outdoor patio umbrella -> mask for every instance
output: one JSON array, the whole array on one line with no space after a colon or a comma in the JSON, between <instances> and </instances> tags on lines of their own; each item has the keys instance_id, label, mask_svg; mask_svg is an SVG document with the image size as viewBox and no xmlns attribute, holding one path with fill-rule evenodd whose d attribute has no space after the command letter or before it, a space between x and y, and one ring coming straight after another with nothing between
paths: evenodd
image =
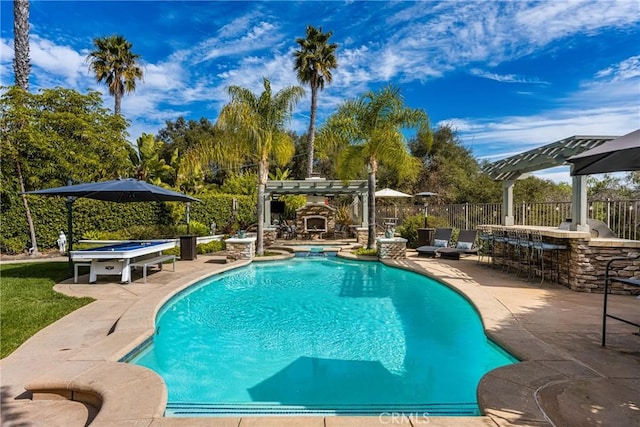
<instances>
[{"instance_id":1,"label":"outdoor patio umbrella","mask_svg":"<svg viewBox=\"0 0 640 427\"><path fill-rule=\"evenodd\" d=\"M375 197L378 198L410 198L414 196L399 191L388 188L384 188L384 189L376 191L375 193Z\"/></svg>"},{"instance_id":2,"label":"outdoor patio umbrella","mask_svg":"<svg viewBox=\"0 0 640 427\"><path fill-rule=\"evenodd\" d=\"M78 198L87 198L120 203L137 202L154 202L171 201L190 202L199 200L190 196L131 178L64 186L27 192L24 194L48 196L57 196L68 197L66 202L67 208L68 238L69 246L68 250L70 274L74 271L70 253L72 249L73 241L72 212L72 204Z\"/></svg>"},{"instance_id":3,"label":"outdoor patio umbrella","mask_svg":"<svg viewBox=\"0 0 640 427\"><path fill-rule=\"evenodd\" d=\"M571 175L586 175L603 173L640 170L640 128L630 133L607 142L599 146L568 158L567 161L573 164Z\"/></svg>"},{"instance_id":4,"label":"outdoor patio umbrella","mask_svg":"<svg viewBox=\"0 0 640 427\"><path fill-rule=\"evenodd\" d=\"M388 188L384 188L375 192L375 197L378 198L394 199L405 198L411 198L414 196L399 191ZM394 210L394 221L396 221L398 216L397 213L397 205L393 202Z\"/></svg>"}]
</instances>

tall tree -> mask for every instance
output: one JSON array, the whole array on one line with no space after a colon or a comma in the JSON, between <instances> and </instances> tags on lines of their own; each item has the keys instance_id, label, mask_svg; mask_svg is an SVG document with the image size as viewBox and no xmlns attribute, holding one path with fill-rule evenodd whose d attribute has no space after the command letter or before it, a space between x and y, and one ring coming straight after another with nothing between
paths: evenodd
<instances>
[{"instance_id":1,"label":"tall tree","mask_svg":"<svg viewBox=\"0 0 640 427\"><path fill-rule=\"evenodd\" d=\"M94 39L94 44L95 50L91 52L86 59L98 82L105 81L108 87L110 95L114 96L115 100L115 105L114 110L115 114L120 114L121 108L121 99L124 94L135 91L136 85L136 80L143 78L143 72L138 62L140 55L131 52L132 44L120 35L115 35Z\"/></svg>"},{"instance_id":2,"label":"tall tree","mask_svg":"<svg viewBox=\"0 0 640 427\"><path fill-rule=\"evenodd\" d=\"M24 191L65 185L68 179L83 182L129 175L133 168L127 156L127 122L122 116L114 114L103 106L102 98L98 92L90 91L86 94L81 94L73 90L60 88L48 89L32 94L16 86L7 89L2 87L0 98L0 175L2 199L0 206L2 212L19 198ZM36 236L27 237L26 225L23 230L16 233L25 241L29 239L33 248ZM36 230L39 241L43 238L42 230Z\"/></svg>"},{"instance_id":3,"label":"tall tree","mask_svg":"<svg viewBox=\"0 0 640 427\"><path fill-rule=\"evenodd\" d=\"M302 87L296 86L285 87L273 95L269 79L263 78L264 91L258 96L247 89L239 86L232 86L227 89L232 100L224 106L216 123L216 128L220 131L220 135L191 151L183 160L186 164L197 162L206 165L213 163L234 167L241 163L248 161L257 165L258 181L257 214L258 231L256 253L261 256L264 252L264 194L271 160L283 167L292 157L295 149L291 135L285 131L285 123L290 120L293 109L305 93Z\"/></svg>"},{"instance_id":4,"label":"tall tree","mask_svg":"<svg viewBox=\"0 0 640 427\"><path fill-rule=\"evenodd\" d=\"M347 101L340 106L338 112L330 118L320 131L319 143L330 147L341 147L338 159L338 173L341 179L350 179L362 174L365 169L368 176L368 213L369 217L368 248L373 248L375 240L375 204L376 174L381 163L395 171L399 178L405 180L414 180L421 168L419 160L408 153L406 141L402 129L416 128L426 143L430 140L428 117L423 110L405 107L398 89L390 85L377 92L370 92L353 101Z\"/></svg>"},{"instance_id":5,"label":"tall tree","mask_svg":"<svg viewBox=\"0 0 640 427\"><path fill-rule=\"evenodd\" d=\"M313 168L315 144L315 127L317 108L317 99L318 89L323 90L325 83L330 84L332 80L332 69L337 68L338 64L335 55L337 44L328 44L328 40L332 36L333 32L322 33L322 28L316 28L309 25L306 30L306 38L299 38L295 41L300 45L300 49L294 53L295 61L294 69L296 70L298 80L304 84L308 84L311 88L311 104L310 121L308 134L307 161L307 176L311 176L313 172Z\"/></svg>"},{"instance_id":6,"label":"tall tree","mask_svg":"<svg viewBox=\"0 0 640 427\"><path fill-rule=\"evenodd\" d=\"M29 89L30 62L29 60L29 11L30 5L29 0L14 0L14 60L13 64L14 68L15 82L16 86L25 92ZM23 175L23 169L19 146L26 141L18 139L14 139L6 142L12 149L8 152L12 154L13 163L15 166L15 171L22 195L22 200L29 229L30 239L30 253L34 255L39 255L39 251L37 242L35 229L27 198L25 194L25 179ZM28 99L27 93L15 97L21 102ZM18 127L22 127L27 124L22 121L12 124Z\"/></svg>"}]
</instances>

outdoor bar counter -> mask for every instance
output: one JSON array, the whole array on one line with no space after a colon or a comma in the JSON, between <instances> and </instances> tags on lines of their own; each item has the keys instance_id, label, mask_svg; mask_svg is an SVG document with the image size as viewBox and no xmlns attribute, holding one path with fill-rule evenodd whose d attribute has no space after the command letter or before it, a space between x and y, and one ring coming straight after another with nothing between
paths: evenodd
<instances>
[{"instance_id":1,"label":"outdoor bar counter","mask_svg":"<svg viewBox=\"0 0 640 427\"><path fill-rule=\"evenodd\" d=\"M511 226L485 225L484 227L490 229L498 228L507 230L512 229L517 229L529 231L539 230L544 242L567 246L566 249L558 251L559 265L559 283L575 291L586 292L603 292L606 266L613 257L628 257L640 254L640 241L615 238L606 238L592 237L590 232L564 230L553 227L515 225ZM618 261L612 274L622 277L631 277L640 279L640 260ZM630 287L616 283L612 289L613 293L628 294L637 293L637 288ZM551 254L545 254L547 265L551 265Z\"/></svg>"}]
</instances>

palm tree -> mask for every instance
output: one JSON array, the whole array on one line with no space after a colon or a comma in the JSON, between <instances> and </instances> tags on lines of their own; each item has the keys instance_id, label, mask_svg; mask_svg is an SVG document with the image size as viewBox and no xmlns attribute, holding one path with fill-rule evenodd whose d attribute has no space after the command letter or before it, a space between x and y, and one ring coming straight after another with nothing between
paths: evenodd
<instances>
[{"instance_id":1,"label":"palm tree","mask_svg":"<svg viewBox=\"0 0 640 427\"><path fill-rule=\"evenodd\" d=\"M368 175L368 213L369 217L368 248L373 248L375 239L375 202L376 174L381 163L395 172L400 180L414 180L421 168L420 161L409 154L402 129L416 128L426 143L430 141L427 115L423 110L406 108L398 89L389 85L378 92L369 92L354 101L347 101L340 106L338 112L330 118L320 131L318 142L327 146L339 149L338 166L338 174L341 179L350 179L362 173L365 168Z\"/></svg>"},{"instance_id":2,"label":"palm tree","mask_svg":"<svg viewBox=\"0 0 640 427\"><path fill-rule=\"evenodd\" d=\"M143 79L143 72L137 61L141 56L131 52L132 44L120 35L116 35L94 39L95 50L89 53L86 59L98 82L105 81L109 89L109 94L115 97L115 106L114 110L115 114L120 114L121 108L121 99L124 94L135 91L136 85L136 79Z\"/></svg>"},{"instance_id":3,"label":"palm tree","mask_svg":"<svg viewBox=\"0 0 640 427\"><path fill-rule=\"evenodd\" d=\"M332 75L331 70L337 68L338 64L335 55L337 44L326 44L333 33L331 32L323 33L321 27L317 29L309 25L306 30L306 38L299 38L295 41L300 45L300 49L294 53L295 60L295 64L294 68L297 72L297 77L300 82L304 84L309 84L311 88L311 105L310 122L308 134L308 141L307 176L311 177L313 172L315 130L315 126L317 107L317 97L318 89L323 90L325 83L330 84L332 80Z\"/></svg>"},{"instance_id":4,"label":"palm tree","mask_svg":"<svg viewBox=\"0 0 640 427\"><path fill-rule=\"evenodd\" d=\"M284 128L284 123L290 119L294 107L304 95L304 89L298 86L289 86L272 95L271 85L268 79L263 78L264 91L258 96L247 89L239 86L232 86L227 89L232 101L224 106L216 123L216 127L220 132L217 137L196 148L185 157L186 163L192 163L197 160L201 165L215 164L236 167L243 162L257 163L258 175L257 220L258 226L256 253L262 256L264 252L264 225L263 221L264 209L264 194L271 160L282 166L292 159L295 149L293 140Z\"/></svg>"},{"instance_id":5,"label":"palm tree","mask_svg":"<svg viewBox=\"0 0 640 427\"><path fill-rule=\"evenodd\" d=\"M29 60L29 12L30 4L28 0L14 0L14 64L15 84L27 92L29 84L30 65Z\"/></svg>"},{"instance_id":6,"label":"palm tree","mask_svg":"<svg viewBox=\"0 0 640 427\"><path fill-rule=\"evenodd\" d=\"M29 57L29 13L30 5L29 0L14 0L14 67L15 85L26 93L19 95L23 100L29 87L30 64ZM22 165L20 159L20 151L17 147L21 144L17 141L11 141L14 145L15 150L11 150L22 197L26 217L29 228L31 243L30 253L33 255L39 255L34 225L27 198L25 194L25 180L23 176ZM20 127L26 127L25 122L15 123Z\"/></svg>"},{"instance_id":7,"label":"palm tree","mask_svg":"<svg viewBox=\"0 0 640 427\"><path fill-rule=\"evenodd\" d=\"M173 165L177 163L178 153L177 147L174 151L171 158L169 165L164 158L161 158L161 153L164 143L155 139L153 135L144 133L136 140L137 147L136 151L132 146L129 157L136 169L136 178L140 180L147 181L155 185L166 184L168 180L175 172Z\"/></svg>"}]
</instances>

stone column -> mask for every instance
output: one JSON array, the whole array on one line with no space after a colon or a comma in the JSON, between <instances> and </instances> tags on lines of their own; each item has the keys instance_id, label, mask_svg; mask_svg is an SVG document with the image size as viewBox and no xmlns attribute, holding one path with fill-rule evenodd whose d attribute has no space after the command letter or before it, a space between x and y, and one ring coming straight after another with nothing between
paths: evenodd
<instances>
[{"instance_id":1,"label":"stone column","mask_svg":"<svg viewBox=\"0 0 640 427\"><path fill-rule=\"evenodd\" d=\"M402 259L406 258L406 247L407 239L394 237L396 238L377 238L377 250L379 259Z\"/></svg>"},{"instance_id":2,"label":"stone column","mask_svg":"<svg viewBox=\"0 0 640 427\"><path fill-rule=\"evenodd\" d=\"M264 228L263 238L264 246L267 247L272 245L275 243L277 236L277 228L273 227L269 228Z\"/></svg>"},{"instance_id":3,"label":"stone column","mask_svg":"<svg viewBox=\"0 0 640 427\"><path fill-rule=\"evenodd\" d=\"M368 228L364 227L359 227L355 229L356 237L356 242L363 245L364 246L366 246L368 242Z\"/></svg>"},{"instance_id":4,"label":"stone column","mask_svg":"<svg viewBox=\"0 0 640 427\"><path fill-rule=\"evenodd\" d=\"M256 249L256 237L247 237L245 238L230 238L225 240L226 246L226 250L228 254L228 258L235 260L240 259L246 259L251 260L254 258Z\"/></svg>"}]
</instances>

